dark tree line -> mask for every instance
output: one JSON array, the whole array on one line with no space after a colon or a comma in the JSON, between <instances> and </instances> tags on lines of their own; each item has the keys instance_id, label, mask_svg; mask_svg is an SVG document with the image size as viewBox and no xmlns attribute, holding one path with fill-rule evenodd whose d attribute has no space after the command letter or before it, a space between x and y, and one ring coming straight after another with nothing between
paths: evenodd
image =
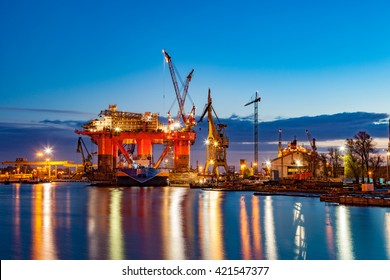
<instances>
[{"instance_id":1,"label":"dark tree line","mask_svg":"<svg viewBox=\"0 0 390 280\"><path fill-rule=\"evenodd\" d=\"M383 159L375 147L375 143L373 139L370 135L363 131L359 131L352 139L347 139L345 144L346 148L346 154L344 160L344 165L346 177L350 178L354 178L356 182L359 182L359 178L361 182L368 182L369 178L372 178L375 182L377 178L378 172L380 165L384 162Z\"/></svg>"}]
</instances>

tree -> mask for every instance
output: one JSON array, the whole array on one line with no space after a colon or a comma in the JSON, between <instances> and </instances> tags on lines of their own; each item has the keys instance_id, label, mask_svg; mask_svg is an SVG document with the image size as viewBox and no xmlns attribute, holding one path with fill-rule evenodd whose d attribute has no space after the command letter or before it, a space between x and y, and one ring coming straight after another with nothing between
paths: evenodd
<instances>
[{"instance_id":1,"label":"tree","mask_svg":"<svg viewBox=\"0 0 390 280\"><path fill-rule=\"evenodd\" d=\"M312 151L311 153L302 153L302 156L305 163L307 163L307 171L309 171L311 172L313 177L315 178L319 175L317 175L317 171L320 167L321 161L322 163L322 159L321 155L316 152Z\"/></svg>"},{"instance_id":2,"label":"tree","mask_svg":"<svg viewBox=\"0 0 390 280\"><path fill-rule=\"evenodd\" d=\"M362 179L362 182L364 182L364 178L369 178L370 156L375 150L374 146L375 146L373 139L370 135L363 131L360 131L356 134L355 134L353 139L347 139L346 141L347 153L348 159L345 166L351 169L354 173L360 169L360 175ZM360 164L360 168L357 167L358 164Z\"/></svg>"},{"instance_id":3,"label":"tree","mask_svg":"<svg viewBox=\"0 0 390 280\"><path fill-rule=\"evenodd\" d=\"M341 154L339 150L335 148L331 147L328 150L329 161L330 167L332 171L332 177L335 178L337 177L336 171L341 167L341 162L342 162L341 158Z\"/></svg>"},{"instance_id":4,"label":"tree","mask_svg":"<svg viewBox=\"0 0 390 280\"><path fill-rule=\"evenodd\" d=\"M384 161L384 160L380 154L375 154L371 156L369 160L370 165L370 169L372 172L372 177L374 184L376 184L378 180L379 174L378 175L379 169L379 168Z\"/></svg>"},{"instance_id":5,"label":"tree","mask_svg":"<svg viewBox=\"0 0 390 280\"><path fill-rule=\"evenodd\" d=\"M347 178L354 178L355 183L359 183L359 179L361 172L361 165L358 158L349 153L347 153L344 158L344 173Z\"/></svg>"}]
</instances>

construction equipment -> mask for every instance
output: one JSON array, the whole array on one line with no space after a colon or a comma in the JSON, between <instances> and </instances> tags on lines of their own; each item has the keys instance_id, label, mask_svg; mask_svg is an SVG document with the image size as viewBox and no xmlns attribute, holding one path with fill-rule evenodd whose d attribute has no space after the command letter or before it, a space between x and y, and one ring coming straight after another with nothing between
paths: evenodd
<instances>
[{"instance_id":1,"label":"construction equipment","mask_svg":"<svg viewBox=\"0 0 390 280\"><path fill-rule=\"evenodd\" d=\"M278 157L282 156L282 149L283 151L282 142L282 129L279 129L279 135L278 150Z\"/></svg>"},{"instance_id":2,"label":"construction equipment","mask_svg":"<svg viewBox=\"0 0 390 280\"><path fill-rule=\"evenodd\" d=\"M209 88L208 93L208 101L206 105L203 113L198 122L202 122L205 115L207 112L208 126L208 137L206 141L207 148L206 149L206 162L204 172L208 172L209 166L213 165L212 174L213 175L219 176L219 167L223 167L225 169L225 173L228 174L229 172L227 163L226 158L226 152L229 145L229 140L225 135L227 125L221 123L212 105L211 92ZM213 112L218 122L216 125L214 121Z\"/></svg>"},{"instance_id":3,"label":"construction equipment","mask_svg":"<svg viewBox=\"0 0 390 280\"><path fill-rule=\"evenodd\" d=\"M92 160L92 155L89 153L84 141L83 141L82 137L79 137L77 147L77 153L81 153L82 158L82 162L84 170L86 173L90 171L93 165ZM85 149L86 154L85 156L84 151Z\"/></svg>"},{"instance_id":4,"label":"construction equipment","mask_svg":"<svg viewBox=\"0 0 390 280\"><path fill-rule=\"evenodd\" d=\"M262 97L258 96L258 91L256 91L254 100L250 101L243 106L247 106L251 104L254 104L254 165L253 163L254 170L254 174L258 174L258 104L261 100L261 98Z\"/></svg>"},{"instance_id":5,"label":"construction equipment","mask_svg":"<svg viewBox=\"0 0 390 280\"><path fill-rule=\"evenodd\" d=\"M308 130L306 130L306 133L312 150L309 154L310 158L309 163L309 169L312 174L313 177L316 177L316 171L319 160L319 156L317 152L316 141L316 139L312 137Z\"/></svg>"},{"instance_id":6,"label":"construction equipment","mask_svg":"<svg viewBox=\"0 0 390 280\"><path fill-rule=\"evenodd\" d=\"M189 85L193 74L194 69L188 74L182 95L179 89L173 64L171 58L164 48L162 51L165 57L165 60L169 67L172 80L177 100L179 107L179 115L182 121L185 126L185 130L181 132L183 133L187 132L190 133L195 134L192 127L196 125L195 114L195 106L193 105L190 113L187 117L184 107ZM189 138L195 138L195 136L191 136L187 135L190 137L184 136L186 137L176 138L175 140L166 142L168 146L169 145L173 145L174 149L175 159L175 164L174 168L176 171L183 172L189 171L190 147L193 143L193 141L189 141ZM168 111L168 124L173 122L169 120L170 118L170 114Z\"/></svg>"},{"instance_id":7,"label":"construction equipment","mask_svg":"<svg viewBox=\"0 0 390 280\"><path fill-rule=\"evenodd\" d=\"M174 88L179 107L179 115L181 119L187 130L189 130L194 126L196 125L195 118L195 107L193 104L190 114L186 117L184 106L187 94L188 94L188 89L190 81L191 81L194 70L192 69L190 73L187 75L186 82L184 86L183 92L181 95L177 81L176 75L172 61L171 57L169 55L164 48L162 51L164 54L166 63L168 63L169 68ZM168 114L170 114L169 111Z\"/></svg>"},{"instance_id":8,"label":"construction equipment","mask_svg":"<svg viewBox=\"0 0 390 280\"><path fill-rule=\"evenodd\" d=\"M311 146L313 151L316 152L317 150L316 143L316 139L312 137L308 130L306 130L306 132L310 145Z\"/></svg>"}]
</instances>

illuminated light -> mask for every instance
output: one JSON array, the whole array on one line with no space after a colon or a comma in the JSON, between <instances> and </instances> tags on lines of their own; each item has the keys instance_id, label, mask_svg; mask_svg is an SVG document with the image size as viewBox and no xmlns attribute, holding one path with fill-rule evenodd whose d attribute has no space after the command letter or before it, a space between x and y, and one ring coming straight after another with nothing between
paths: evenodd
<instances>
[{"instance_id":1,"label":"illuminated light","mask_svg":"<svg viewBox=\"0 0 390 280\"><path fill-rule=\"evenodd\" d=\"M209 164L214 164L214 160L211 159L209 162L211 163Z\"/></svg>"},{"instance_id":2,"label":"illuminated light","mask_svg":"<svg viewBox=\"0 0 390 280\"><path fill-rule=\"evenodd\" d=\"M216 140L214 143L214 146L218 146L218 142Z\"/></svg>"},{"instance_id":3,"label":"illuminated light","mask_svg":"<svg viewBox=\"0 0 390 280\"><path fill-rule=\"evenodd\" d=\"M267 160L269 161L266 161L266 166L269 167L271 166L271 161Z\"/></svg>"},{"instance_id":4,"label":"illuminated light","mask_svg":"<svg viewBox=\"0 0 390 280\"><path fill-rule=\"evenodd\" d=\"M44 153L40 151L36 153L36 156L39 157L43 157Z\"/></svg>"},{"instance_id":5,"label":"illuminated light","mask_svg":"<svg viewBox=\"0 0 390 280\"><path fill-rule=\"evenodd\" d=\"M180 126L181 126L179 122L175 122L174 125L175 128L180 128Z\"/></svg>"},{"instance_id":6,"label":"illuminated light","mask_svg":"<svg viewBox=\"0 0 390 280\"><path fill-rule=\"evenodd\" d=\"M297 166L301 166L301 164L300 160L297 160L296 163Z\"/></svg>"},{"instance_id":7,"label":"illuminated light","mask_svg":"<svg viewBox=\"0 0 390 280\"><path fill-rule=\"evenodd\" d=\"M207 138L207 141L206 139L204 143L207 145L211 144L210 143L210 142Z\"/></svg>"},{"instance_id":8,"label":"illuminated light","mask_svg":"<svg viewBox=\"0 0 390 280\"><path fill-rule=\"evenodd\" d=\"M345 150L345 147L343 146L342 146L338 149L342 152L346 151Z\"/></svg>"},{"instance_id":9,"label":"illuminated light","mask_svg":"<svg viewBox=\"0 0 390 280\"><path fill-rule=\"evenodd\" d=\"M115 127L115 131L118 132L122 131L121 130L121 128L119 127Z\"/></svg>"},{"instance_id":10,"label":"illuminated light","mask_svg":"<svg viewBox=\"0 0 390 280\"><path fill-rule=\"evenodd\" d=\"M45 154L52 154L53 150L53 148L49 146L44 149Z\"/></svg>"}]
</instances>

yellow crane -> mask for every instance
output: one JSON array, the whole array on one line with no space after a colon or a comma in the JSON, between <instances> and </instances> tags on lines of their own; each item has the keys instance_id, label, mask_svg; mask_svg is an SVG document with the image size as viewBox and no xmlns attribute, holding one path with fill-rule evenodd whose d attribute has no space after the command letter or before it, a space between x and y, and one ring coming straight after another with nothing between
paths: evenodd
<instances>
[{"instance_id":1,"label":"yellow crane","mask_svg":"<svg viewBox=\"0 0 390 280\"><path fill-rule=\"evenodd\" d=\"M212 105L211 92L209 88L208 93L208 101L206 105L203 113L198 122L201 122L206 114L207 112L208 126L208 137L206 141L206 162L204 172L208 172L209 167L212 166L212 175L219 176L219 167L223 167L228 175L228 167L226 159L226 152L229 145L229 140L225 134L227 125L220 123L219 119ZM217 125L214 121L213 114L214 113L218 121Z\"/></svg>"}]
</instances>

